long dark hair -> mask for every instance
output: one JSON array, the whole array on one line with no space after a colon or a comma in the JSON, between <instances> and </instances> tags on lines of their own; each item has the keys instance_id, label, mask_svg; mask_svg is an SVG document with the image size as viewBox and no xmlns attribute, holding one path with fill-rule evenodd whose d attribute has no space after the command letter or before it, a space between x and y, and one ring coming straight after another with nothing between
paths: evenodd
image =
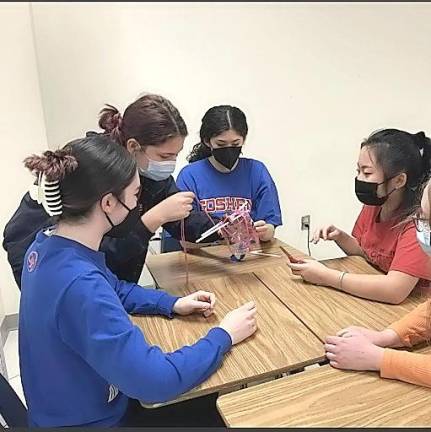
<instances>
[{"instance_id":1,"label":"long dark hair","mask_svg":"<svg viewBox=\"0 0 431 432\"><path fill-rule=\"evenodd\" d=\"M401 173L405 173L407 177L402 204L398 211L398 216L402 219L409 216L418 206L420 202L423 186L429 178L431 163L431 140L426 136L424 132L420 132L413 134L397 129L384 129L373 133L366 140L361 143L361 148L368 147L372 152L377 164L382 168L385 179L389 179Z\"/></svg>"},{"instance_id":2,"label":"long dark hair","mask_svg":"<svg viewBox=\"0 0 431 432\"><path fill-rule=\"evenodd\" d=\"M200 142L195 145L187 158L188 162L193 162L210 157L211 155L211 149L204 143L208 143L210 139L222 133L231 129L235 131L245 139L248 132L248 127L245 114L238 108L230 105L221 105L219 106L214 106L207 111L202 119L202 122L200 130Z\"/></svg>"},{"instance_id":3,"label":"long dark hair","mask_svg":"<svg viewBox=\"0 0 431 432\"><path fill-rule=\"evenodd\" d=\"M99 113L99 127L108 135L122 146L126 146L128 140L133 138L142 146L156 146L163 143L167 140L179 136L186 137L188 133L186 125L177 108L167 99L162 96L153 94L147 94L142 96L128 106L122 116L116 107L107 104Z\"/></svg>"},{"instance_id":4,"label":"long dark hair","mask_svg":"<svg viewBox=\"0 0 431 432\"><path fill-rule=\"evenodd\" d=\"M94 206L105 194L112 193L118 197L122 196L124 190L132 181L136 174L137 166L135 160L124 147L120 146L108 137L101 135L91 135L91 136L70 142L61 149L54 151L46 151L41 155L33 155L26 158L23 163L31 172L37 176L41 173L45 175L48 181L59 181L62 206L62 212L58 220L70 220L77 219L87 216Z\"/></svg>"}]
</instances>

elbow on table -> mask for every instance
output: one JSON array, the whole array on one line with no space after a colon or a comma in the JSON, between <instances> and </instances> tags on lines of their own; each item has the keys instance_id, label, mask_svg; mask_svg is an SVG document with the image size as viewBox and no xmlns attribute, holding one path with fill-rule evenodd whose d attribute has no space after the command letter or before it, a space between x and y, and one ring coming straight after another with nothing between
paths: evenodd
<instances>
[{"instance_id":1,"label":"elbow on table","mask_svg":"<svg viewBox=\"0 0 431 432\"><path fill-rule=\"evenodd\" d=\"M183 380L175 369L171 369L170 367L163 367L156 370L152 368L139 374L139 377L135 375L124 387L122 390L126 395L132 398L137 399L145 403L161 403L170 401L175 399L188 390L188 389Z\"/></svg>"},{"instance_id":2,"label":"elbow on table","mask_svg":"<svg viewBox=\"0 0 431 432\"><path fill-rule=\"evenodd\" d=\"M385 298L385 302L389 304L398 305L404 302L408 296L409 294L409 292L400 292L396 290L390 294L386 300Z\"/></svg>"}]
</instances>

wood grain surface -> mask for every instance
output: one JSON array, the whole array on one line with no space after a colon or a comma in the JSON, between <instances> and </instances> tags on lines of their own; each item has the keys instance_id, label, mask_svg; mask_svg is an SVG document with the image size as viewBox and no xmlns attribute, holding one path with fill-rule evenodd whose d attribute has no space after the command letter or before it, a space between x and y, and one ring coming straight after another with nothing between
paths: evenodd
<instances>
[{"instance_id":1,"label":"wood grain surface","mask_svg":"<svg viewBox=\"0 0 431 432\"><path fill-rule=\"evenodd\" d=\"M133 322L141 328L148 342L159 346L166 352L171 352L184 346L192 344L205 335L212 327L217 326L227 312L251 300L255 301L257 309L258 330L253 336L236 346L227 354L223 363L217 372L204 383L190 392L186 397L193 397L269 377L322 360L324 356L323 345L288 309L279 299L275 296L252 274L240 274L232 276L191 283L188 290L177 288L172 293L178 295L185 295L200 289L216 293L216 313L208 319L198 315L183 317L178 316L171 320L160 316L152 316L132 317Z\"/></svg>"},{"instance_id":2,"label":"wood grain surface","mask_svg":"<svg viewBox=\"0 0 431 432\"><path fill-rule=\"evenodd\" d=\"M319 368L289 376L270 382L219 397L217 403L218 408L227 425L231 427L380 427L431 426L431 411L428 406L431 396L431 389L393 380L380 379L378 372L366 372L342 371L326 365Z\"/></svg>"},{"instance_id":3,"label":"wood grain surface","mask_svg":"<svg viewBox=\"0 0 431 432\"><path fill-rule=\"evenodd\" d=\"M326 336L335 334L338 330L351 325L358 325L380 330L405 315L426 298L419 292L415 291L400 305L391 305L363 299L342 292L331 288L310 284L303 281L300 277L292 275L291 271L287 265L256 270L255 275L315 334L323 341ZM358 273L380 274L361 257L354 256L325 261L323 263L335 269Z\"/></svg>"},{"instance_id":4,"label":"wood grain surface","mask_svg":"<svg viewBox=\"0 0 431 432\"><path fill-rule=\"evenodd\" d=\"M242 273L248 273L260 268L277 265L286 260L280 249L280 245L286 246L284 247L296 256L304 256L303 253L295 249L276 239L270 242L262 243L262 252L279 255L280 257L261 256L248 254L242 262L233 262L230 258L231 254L227 246L215 246L192 250L188 252L189 280L195 282L204 279L214 278ZM172 288L184 287L186 279L185 257L183 251L179 251L155 255L148 255L146 261L146 265L157 285L161 288L169 290Z\"/></svg>"}]
</instances>

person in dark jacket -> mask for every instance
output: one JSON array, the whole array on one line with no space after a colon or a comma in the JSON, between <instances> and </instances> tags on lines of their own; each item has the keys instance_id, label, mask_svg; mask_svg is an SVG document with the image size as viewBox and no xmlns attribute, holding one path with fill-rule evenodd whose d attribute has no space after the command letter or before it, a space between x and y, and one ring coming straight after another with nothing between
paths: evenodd
<instances>
[{"instance_id":1,"label":"person in dark jacket","mask_svg":"<svg viewBox=\"0 0 431 432\"><path fill-rule=\"evenodd\" d=\"M159 227L163 226L174 238L181 239L181 220L185 218L185 239L190 242L195 242L201 234L213 225L203 212L193 211L194 194L190 192L179 192L172 175L178 153L182 150L185 138L188 134L186 125L178 110L165 98L158 95L148 94L141 97L127 107L123 116L113 105L108 105L100 111L99 125L103 130L102 134L107 135L126 148L136 159L138 165L142 190L140 201L141 218L132 231L124 238L104 237L100 248L106 255L107 266L119 279L135 283L139 280L146 257L149 241ZM20 289L23 260L28 247L34 240L37 232L54 224L42 205L32 198L30 193L26 193L14 215L5 226L3 245L16 282ZM215 241L219 239L218 234L214 234L208 241ZM88 136L98 132L87 132Z\"/></svg>"}]
</instances>

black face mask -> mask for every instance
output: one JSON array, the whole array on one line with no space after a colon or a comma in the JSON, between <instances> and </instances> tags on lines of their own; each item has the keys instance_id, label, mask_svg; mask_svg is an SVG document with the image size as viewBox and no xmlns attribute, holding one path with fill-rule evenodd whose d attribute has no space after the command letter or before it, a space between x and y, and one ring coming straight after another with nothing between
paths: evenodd
<instances>
[{"instance_id":1,"label":"black face mask","mask_svg":"<svg viewBox=\"0 0 431 432\"><path fill-rule=\"evenodd\" d=\"M391 179L385 180L385 181L380 183L368 182L362 181L355 178L355 192L357 197L359 201L366 205L373 206L380 206L384 204L388 198L390 194L396 190L395 188L388 194L380 198L377 194L377 190L378 186L385 183Z\"/></svg>"},{"instance_id":2,"label":"black face mask","mask_svg":"<svg viewBox=\"0 0 431 432\"><path fill-rule=\"evenodd\" d=\"M120 200L117 198L118 200L129 212L123 221L117 225L114 225L109 216L105 212L105 215L112 227L110 231L105 234L108 236L114 238L123 238L127 236L133 229L136 225L140 217L140 207L138 204L135 208L131 209L127 206Z\"/></svg>"},{"instance_id":3,"label":"black face mask","mask_svg":"<svg viewBox=\"0 0 431 432\"><path fill-rule=\"evenodd\" d=\"M214 159L227 169L231 170L237 161L242 150L243 149L239 146L235 147L213 148L211 151Z\"/></svg>"}]
</instances>

